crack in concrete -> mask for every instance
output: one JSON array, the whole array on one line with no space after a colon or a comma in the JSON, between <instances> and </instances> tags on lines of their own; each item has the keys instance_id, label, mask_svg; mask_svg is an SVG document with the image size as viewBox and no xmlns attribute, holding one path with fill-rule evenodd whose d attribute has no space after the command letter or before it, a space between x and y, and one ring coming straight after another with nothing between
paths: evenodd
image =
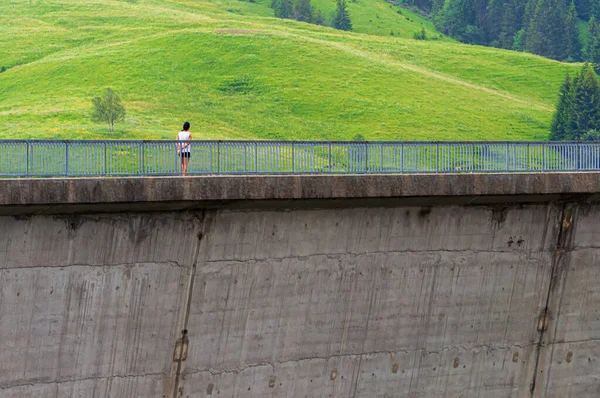
<instances>
[{"instance_id":1,"label":"crack in concrete","mask_svg":"<svg viewBox=\"0 0 600 398\"><path fill-rule=\"evenodd\" d=\"M362 256L371 256L413 253L418 254L429 253L433 256L439 257L439 255L444 253L479 254L511 254L515 251L506 251L474 250L466 249L468 250L426 250L422 251L412 250L387 251L383 252L342 253L336 254L314 254L298 256L290 256L265 258L259 259L255 258L242 260L232 259L228 259L210 260L206 261L206 266L199 270L198 275L207 275L218 274L227 269L235 265L254 265L260 263L281 263L287 260L307 260L311 258L325 258L329 260L336 261ZM541 265L545 264L543 256L537 257L533 257L537 254L548 254L548 250L537 250L535 251L520 251L516 254L520 259L525 258L527 261L543 263ZM348 269L353 267L359 269L355 266L349 266ZM432 268L437 265L431 265Z\"/></svg>"},{"instance_id":2,"label":"crack in concrete","mask_svg":"<svg viewBox=\"0 0 600 398\"><path fill-rule=\"evenodd\" d=\"M20 266L12 267L0 267L0 271L7 270L29 270L44 269L63 270L73 268L88 268L101 269L105 271L110 268L125 267L150 266L169 266L173 268L191 268L191 265L187 265L181 264L175 261L169 260L170 261L156 262L141 262L127 263L105 264L81 264L83 263L64 265L59 266L45 265Z\"/></svg>"},{"instance_id":3,"label":"crack in concrete","mask_svg":"<svg viewBox=\"0 0 600 398\"><path fill-rule=\"evenodd\" d=\"M91 376L80 378L67 377L62 379L50 381L43 381L35 380L12 383L0 383L0 390L7 390L26 386L47 385L58 385L66 383L74 383L97 380L114 379L127 379L145 377L151 377L156 376L167 377L168 374L161 372L157 372L153 373L132 374L99 376Z\"/></svg>"},{"instance_id":4,"label":"crack in concrete","mask_svg":"<svg viewBox=\"0 0 600 398\"><path fill-rule=\"evenodd\" d=\"M543 341L544 335L548 328L550 307L552 296L559 282L560 264L564 258L564 254L572 250L570 246L569 233L572 229L574 222L574 208L564 203L561 208L555 248L553 252L550 274L550 280L544 308L538 320L537 328L539 336L536 346L535 360L530 388L530 398L534 397L537 382L538 372L542 352L542 348L546 347Z\"/></svg>"},{"instance_id":5,"label":"crack in concrete","mask_svg":"<svg viewBox=\"0 0 600 398\"><path fill-rule=\"evenodd\" d=\"M173 393L173 398L178 396L180 380L184 369L184 340L188 338L188 327L191 311L194 289L194 282L198 267L198 264L206 261L207 258L201 257L201 253L205 252L204 256L206 256L208 251L205 247L207 240L205 237L210 228L211 223L211 219L207 212L203 212L200 221L202 226L201 231L198 236L199 241L197 244L198 246L194 258L193 263L189 277L189 288L187 293L184 317L184 322L182 334L182 342L177 363Z\"/></svg>"},{"instance_id":6,"label":"crack in concrete","mask_svg":"<svg viewBox=\"0 0 600 398\"><path fill-rule=\"evenodd\" d=\"M212 368L186 370L184 374L189 375L201 373L209 373L213 376L217 376L225 374L239 374L249 369L263 367L270 367L274 373L276 367L288 364L309 361L329 361L333 359L350 358L362 358L380 355L391 355L400 353L407 354L415 354L421 352L423 356L432 355L439 355L445 352L456 351L463 351L480 352L483 347L486 352L499 351L509 351L517 348L522 349L530 346L534 346L536 342L525 344L514 344L510 346L499 346L495 347L491 344L475 345L471 347L460 346L450 347L445 347L438 351L427 351L423 349L409 350L401 349L391 350L375 351L364 353L351 353L327 356L314 356L302 357L281 361L277 360L260 362L230 369L218 369Z\"/></svg>"}]
</instances>

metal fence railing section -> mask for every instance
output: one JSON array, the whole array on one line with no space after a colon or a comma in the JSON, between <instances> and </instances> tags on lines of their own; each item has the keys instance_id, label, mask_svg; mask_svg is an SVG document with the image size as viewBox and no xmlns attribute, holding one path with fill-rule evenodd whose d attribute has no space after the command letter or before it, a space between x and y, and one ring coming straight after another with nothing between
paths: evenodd
<instances>
[{"instance_id":1,"label":"metal fence railing section","mask_svg":"<svg viewBox=\"0 0 600 398\"><path fill-rule=\"evenodd\" d=\"M530 172L600 171L600 142L581 143L573 142L348 142L300 141L190 141L191 155L188 170L189 175L228 174L343 174L388 173ZM177 141L57 141L0 140L0 177L96 176L175 175L181 174L181 158L177 155Z\"/></svg>"}]
</instances>

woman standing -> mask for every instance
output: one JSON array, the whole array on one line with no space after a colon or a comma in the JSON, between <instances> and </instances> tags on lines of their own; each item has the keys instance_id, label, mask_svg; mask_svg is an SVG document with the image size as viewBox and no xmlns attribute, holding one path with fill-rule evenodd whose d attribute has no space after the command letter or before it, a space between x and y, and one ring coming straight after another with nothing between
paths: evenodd
<instances>
[{"instance_id":1,"label":"woman standing","mask_svg":"<svg viewBox=\"0 0 600 398\"><path fill-rule=\"evenodd\" d=\"M181 156L181 171L183 176L185 176L187 171L188 167L189 160L191 156L191 144L192 136L189 131L190 127L190 123L186 121L183 125L183 130L177 134L177 141L184 141L177 143L177 147L178 155Z\"/></svg>"}]
</instances>

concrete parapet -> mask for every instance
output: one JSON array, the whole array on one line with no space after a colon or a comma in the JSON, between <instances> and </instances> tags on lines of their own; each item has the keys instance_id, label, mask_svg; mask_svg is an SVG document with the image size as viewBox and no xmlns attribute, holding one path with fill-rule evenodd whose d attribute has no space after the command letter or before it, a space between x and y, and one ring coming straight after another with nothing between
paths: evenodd
<instances>
[{"instance_id":1,"label":"concrete parapet","mask_svg":"<svg viewBox=\"0 0 600 398\"><path fill-rule=\"evenodd\" d=\"M27 206L34 212L57 213L71 211L87 211L96 209L107 210L131 209L146 210L168 209L173 210L191 209L194 205L202 208L212 203L220 206L237 202L282 201L295 201L316 202L320 200L346 200L351 199L368 200L388 198L404 199L421 198L415 204L421 204L423 200L452 200L458 203L482 203L496 196L496 201L548 201L559 197L584 196L595 199L600 197L600 173L586 173L434 174L402 175L332 175L300 176L233 176L95 178L13 179L0 179L0 210L9 213L8 207Z\"/></svg>"}]
</instances>

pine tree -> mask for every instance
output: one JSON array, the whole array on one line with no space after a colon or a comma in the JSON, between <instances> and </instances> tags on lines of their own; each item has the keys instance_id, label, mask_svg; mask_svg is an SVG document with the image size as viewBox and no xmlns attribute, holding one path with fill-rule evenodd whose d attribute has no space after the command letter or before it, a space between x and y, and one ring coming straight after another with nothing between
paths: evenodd
<instances>
[{"instance_id":1,"label":"pine tree","mask_svg":"<svg viewBox=\"0 0 600 398\"><path fill-rule=\"evenodd\" d=\"M445 0L433 0L432 2L431 15L435 15L441 11L444 6L445 2Z\"/></svg>"},{"instance_id":2,"label":"pine tree","mask_svg":"<svg viewBox=\"0 0 600 398\"><path fill-rule=\"evenodd\" d=\"M273 6L275 16L279 18L291 18L293 12L291 0L273 0L272 6Z\"/></svg>"},{"instance_id":3,"label":"pine tree","mask_svg":"<svg viewBox=\"0 0 600 398\"><path fill-rule=\"evenodd\" d=\"M590 130L600 128L600 87L591 67L586 63L580 72L574 84L573 107L572 117L574 130L571 138L575 140L580 140Z\"/></svg>"},{"instance_id":4,"label":"pine tree","mask_svg":"<svg viewBox=\"0 0 600 398\"><path fill-rule=\"evenodd\" d=\"M565 29L565 16L566 12L564 0L538 0L535 11L526 31L525 48L527 51L554 59L561 60L567 58L567 45L564 33Z\"/></svg>"},{"instance_id":5,"label":"pine tree","mask_svg":"<svg viewBox=\"0 0 600 398\"><path fill-rule=\"evenodd\" d=\"M349 13L347 9L347 5L345 0L337 0L337 8L335 18L333 22L333 27L337 29L342 30L348 31L352 30L352 25Z\"/></svg>"},{"instance_id":6,"label":"pine tree","mask_svg":"<svg viewBox=\"0 0 600 398\"><path fill-rule=\"evenodd\" d=\"M567 59L571 61L581 61L581 53L582 45L579 30L576 24L578 20L576 8L574 1L571 1L565 20L566 51Z\"/></svg>"},{"instance_id":7,"label":"pine tree","mask_svg":"<svg viewBox=\"0 0 600 398\"><path fill-rule=\"evenodd\" d=\"M596 72L600 72L600 27L595 17L593 16L589 20L588 40L588 44L586 50L586 60L591 63Z\"/></svg>"},{"instance_id":8,"label":"pine tree","mask_svg":"<svg viewBox=\"0 0 600 398\"><path fill-rule=\"evenodd\" d=\"M509 49L513 48L514 41L514 37L520 27L517 14L518 10L515 7L515 3L505 3L503 7L503 15L501 27L500 34L498 39L499 47Z\"/></svg>"},{"instance_id":9,"label":"pine tree","mask_svg":"<svg viewBox=\"0 0 600 398\"><path fill-rule=\"evenodd\" d=\"M311 0L295 0L293 7L293 16L295 20L303 22L312 22L313 18L313 11L311 3Z\"/></svg>"},{"instance_id":10,"label":"pine tree","mask_svg":"<svg viewBox=\"0 0 600 398\"><path fill-rule=\"evenodd\" d=\"M565 80L560 90L559 100L552 122L550 140L565 140L569 139L572 131L573 99L573 88L569 74L567 73Z\"/></svg>"},{"instance_id":11,"label":"pine tree","mask_svg":"<svg viewBox=\"0 0 600 398\"><path fill-rule=\"evenodd\" d=\"M317 10L316 14L315 15L315 24L318 25L324 25L325 23L325 18L320 10Z\"/></svg>"},{"instance_id":12,"label":"pine tree","mask_svg":"<svg viewBox=\"0 0 600 398\"><path fill-rule=\"evenodd\" d=\"M600 18L600 0L592 0L590 5L589 7L589 11L588 15L581 15L582 18L587 19L591 18L593 16L596 20L597 22ZM589 15L589 18L585 18L588 17Z\"/></svg>"},{"instance_id":13,"label":"pine tree","mask_svg":"<svg viewBox=\"0 0 600 398\"><path fill-rule=\"evenodd\" d=\"M539 0L528 0L524 9L524 12L523 17L521 22L522 26L522 27L527 28L529 25L534 16L538 1Z\"/></svg>"},{"instance_id":14,"label":"pine tree","mask_svg":"<svg viewBox=\"0 0 600 398\"><path fill-rule=\"evenodd\" d=\"M480 42L481 36L480 28L477 24L475 6L475 0L447 0L444 7L436 17L436 26L446 34L456 38L461 41L470 43L474 41Z\"/></svg>"},{"instance_id":15,"label":"pine tree","mask_svg":"<svg viewBox=\"0 0 600 398\"><path fill-rule=\"evenodd\" d=\"M483 26L486 39L486 42L494 46L500 46L499 39L504 26L504 20L505 8L508 2L507 0L490 0L487 9L487 15Z\"/></svg>"}]
</instances>

